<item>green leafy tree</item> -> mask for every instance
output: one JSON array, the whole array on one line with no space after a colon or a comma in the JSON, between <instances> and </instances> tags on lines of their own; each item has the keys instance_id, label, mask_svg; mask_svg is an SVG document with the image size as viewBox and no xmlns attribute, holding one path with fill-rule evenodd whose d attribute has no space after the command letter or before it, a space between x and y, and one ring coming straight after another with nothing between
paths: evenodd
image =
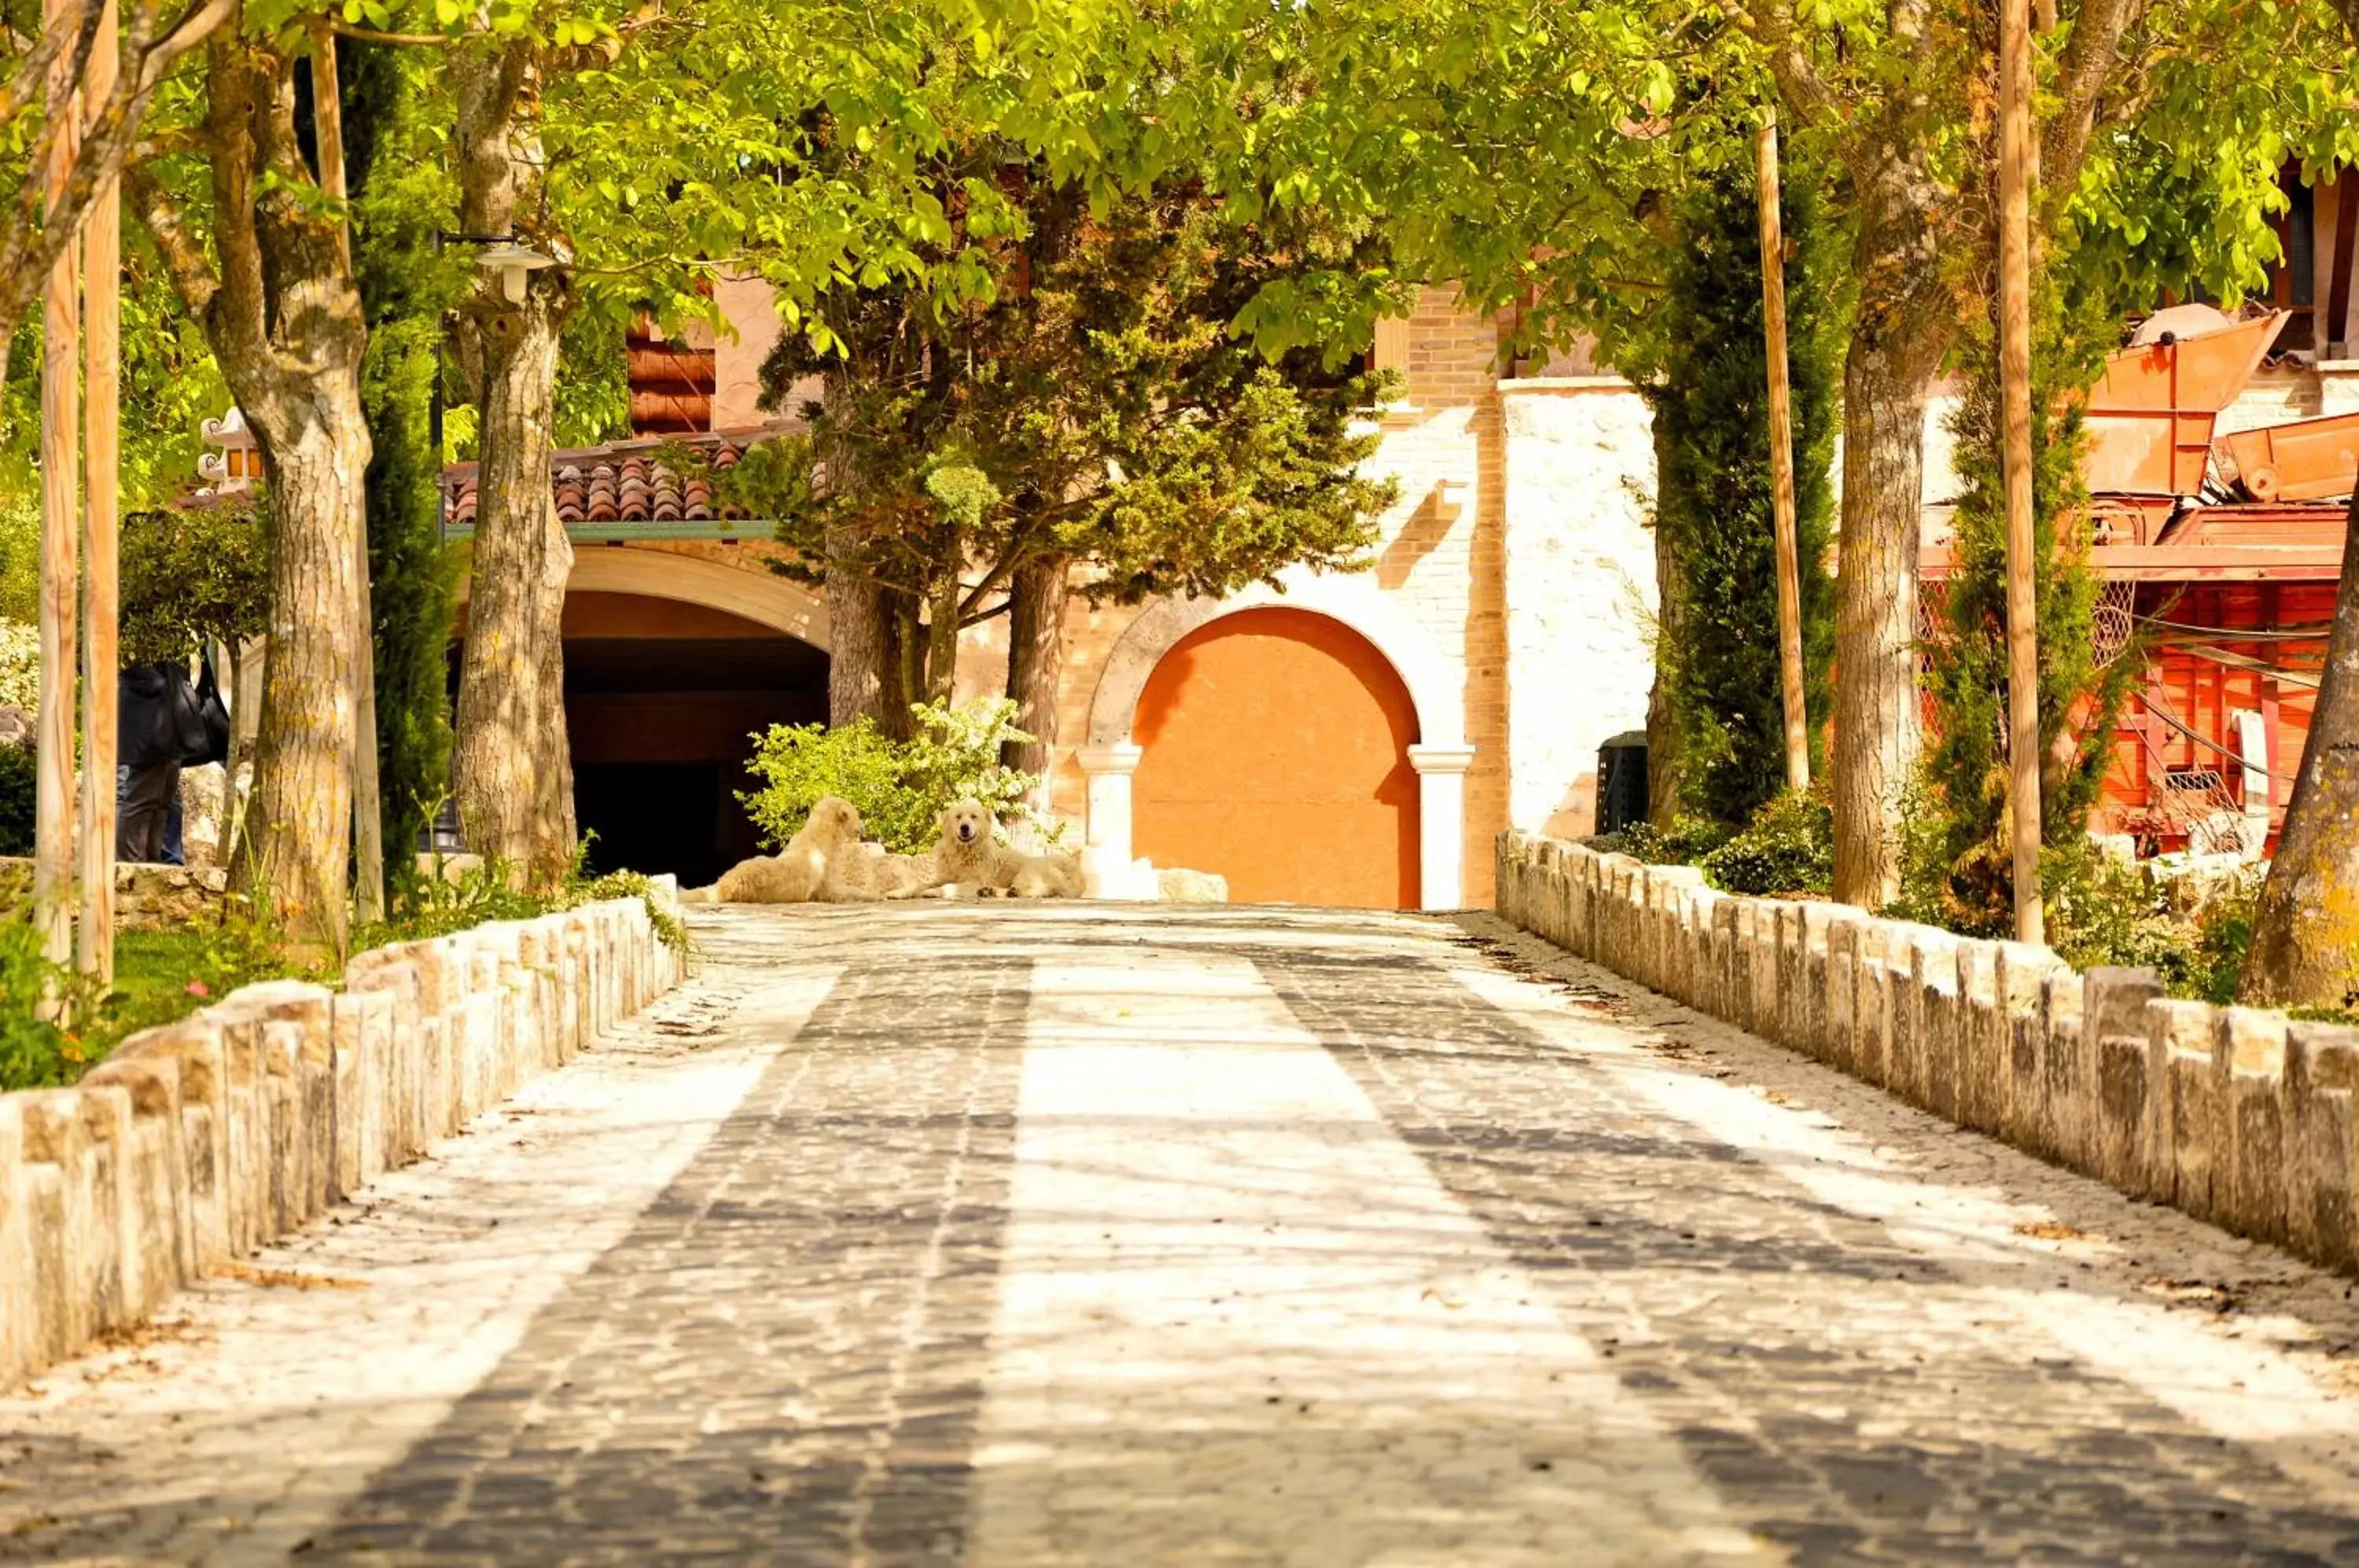
<instances>
[{"instance_id":1,"label":"green leafy tree","mask_svg":"<svg viewBox=\"0 0 2359 1568\"><path fill-rule=\"evenodd\" d=\"M811 438L747 469L745 480L812 574L855 574L886 601L894 651L871 702L946 691L960 627L1004 612L1012 617L1009 694L1032 741L1011 750L1010 762L1040 772L1054 737L1054 702L1069 584L1093 602L1136 603L1165 593L1224 593L1300 563L1343 570L1361 563L1393 487L1355 472L1375 440L1353 419L1383 394L1379 385L1300 349L1267 360L1229 329L1268 286L1315 266L1345 266L1355 252L1381 259L1381 246L1281 219L1243 223L1196 180L1180 179L1098 203L1038 167L1024 189L1021 236L1001 245L978 237L995 272L989 302L938 314L903 289L842 295L829 326L851 353L827 356L790 338L765 369L774 401L807 374L825 376L828 397L810 411Z\"/></svg>"},{"instance_id":2,"label":"green leafy tree","mask_svg":"<svg viewBox=\"0 0 2359 1568\"><path fill-rule=\"evenodd\" d=\"M1702 183L1679 205L1677 221L1685 238L1661 303L1663 354L1646 389L1654 416L1657 461L1656 547L1673 563L1664 599L1676 607L1658 645L1658 665L1675 717L1680 807L1734 829L1785 789L1785 748L1757 199L1751 180L1731 170ZM1807 696L1814 753L1828 707L1834 587L1826 567L1833 508L1832 476L1845 297L1840 232L1825 221L1810 170L1790 170L1783 189L1798 559Z\"/></svg>"},{"instance_id":3,"label":"green leafy tree","mask_svg":"<svg viewBox=\"0 0 2359 1568\"><path fill-rule=\"evenodd\" d=\"M419 893L415 844L448 790L451 732L447 659L455 622L457 559L441 537L440 462L431 448L430 406L441 357L444 312L455 290L452 264L437 261L431 237L448 210L447 179L434 156L437 129L427 117L432 58L424 51L346 38L339 46L345 122L352 129L348 152L358 281L371 332L361 381L373 449L366 487L382 833L394 895L408 906Z\"/></svg>"},{"instance_id":4,"label":"green leafy tree","mask_svg":"<svg viewBox=\"0 0 2359 1568\"><path fill-rule=\"evenodd\" d=\"M263 635L269 624L271 559L269 539L249 498L229 498L209 506L154 508L125 517L120 533L121 648L125 663L190 660L199 650L220 643L234 647Z\"/></svg>"}]
</instances>

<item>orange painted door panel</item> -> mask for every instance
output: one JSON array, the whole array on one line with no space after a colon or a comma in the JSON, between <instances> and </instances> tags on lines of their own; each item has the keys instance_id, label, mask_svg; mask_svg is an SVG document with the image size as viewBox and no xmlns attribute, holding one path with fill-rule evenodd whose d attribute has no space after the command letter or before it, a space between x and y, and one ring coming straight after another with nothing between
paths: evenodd
<instances>
[{"instance_id":1,"label":"orange painted door panel","mask_svg":"<svg viewBox=\"0 0 2359 1568\"><path fill-rule=\"evenodd\" d=\"M1287 607L1247 610L1212 622L1184 637L1158 663L1141 695L1133 735L1144 752L1134 782L1134 849L1158 865L1218 872L1228 879L1232 899L1380 909L1416 908L1419 901L1418 781L1406 751L1418 738L1415 710L1407 690L1386 659L1361 636L1329 617Z\"/></svg>"}]
</instances>

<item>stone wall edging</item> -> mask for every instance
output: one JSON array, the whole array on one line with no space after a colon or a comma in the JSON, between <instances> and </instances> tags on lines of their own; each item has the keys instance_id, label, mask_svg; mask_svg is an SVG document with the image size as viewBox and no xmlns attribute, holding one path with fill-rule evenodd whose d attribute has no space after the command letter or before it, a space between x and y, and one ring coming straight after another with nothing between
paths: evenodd
<instances>
[{"instance_id":1,"label":"stone wall edging","mask_svg":"<svg viewBox=\"0 0 2359 1568\"><path fill-rule=\"evenodd\" d=\"M145 1319L181 1287L290 1233L382 1173L408 1163L541 1073L561 1064L679 981L682 964L655 931L645 899L628 898L375 950L351 959L341 991L288 980L248 985L178 1022L132 1036L72 1087L0 1094L0 1392Z\"/></svg>"},{"instance_id":2,"label":"stone wall edging","mask_svg":"<svg viewBox=\"0 0 2359 1568\"><path fill-rule=\"evenodd\" d=\"M1930 1112L2117 1188L2346 1273L2359 1272L2359 1127L2352 1105L2359 1083L2359 1028L2289 1021L2284 1013L2166 998L2153 970L2105 967L2077 974L2048 949L1968 938L1827 902L1734 897L1707 887L1695 867L1658 866L1509 829L1497 838L1497 911L1513 924L1707 1014L1886 1090Z\"/></svg>"}]
</instances>

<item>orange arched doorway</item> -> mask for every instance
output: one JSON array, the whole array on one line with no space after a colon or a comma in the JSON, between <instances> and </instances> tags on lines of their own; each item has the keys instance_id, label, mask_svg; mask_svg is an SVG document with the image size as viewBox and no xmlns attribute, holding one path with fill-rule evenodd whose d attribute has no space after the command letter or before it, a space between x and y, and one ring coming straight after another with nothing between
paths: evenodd
<instances>
[{"instance_id":1,"label":"orange arched doorway","mask_svg":"<svg viewBox=\"0 0 2359 1568\"><path fill-rule=\"evenodd\" d=\"M1242 611L1207 623L1175 644L1158 663L1140 696L1132 732L1143 753L1133 784L1133 849L1158 865L1222 873L1234 899L1382 909L1419 907L1419 794L1408 748L1419 739L1416 710L1408 690L1385 657L1361 635L1323 615L1273 606Z\"/></svg>"}]
</instances>

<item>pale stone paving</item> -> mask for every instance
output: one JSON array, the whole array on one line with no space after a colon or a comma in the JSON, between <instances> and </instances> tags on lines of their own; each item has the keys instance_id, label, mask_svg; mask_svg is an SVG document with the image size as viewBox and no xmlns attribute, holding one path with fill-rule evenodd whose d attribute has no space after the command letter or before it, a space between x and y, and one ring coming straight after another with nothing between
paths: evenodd
<instances>
[{"instance_id":1,"label":"pale stone paving","mask_svg":"<svg viewBox=\"0 0 2359 1568\"><path fill-rule=\"evenodd\" d=\"M2359 1561L2359 1402L2347 1392L2359 1319L2345 1282L2034 1163L1477 920L1484 948L1436 920L1242 909L1153 912L1073 907L721 911L700 921L704 973L655 1012L291 1245L195 1295L144 1341L59 1370L0 1410L0 1563L1498 1563L1735 1562L2343 1563Z\"/></svg>"}]
</instances>

